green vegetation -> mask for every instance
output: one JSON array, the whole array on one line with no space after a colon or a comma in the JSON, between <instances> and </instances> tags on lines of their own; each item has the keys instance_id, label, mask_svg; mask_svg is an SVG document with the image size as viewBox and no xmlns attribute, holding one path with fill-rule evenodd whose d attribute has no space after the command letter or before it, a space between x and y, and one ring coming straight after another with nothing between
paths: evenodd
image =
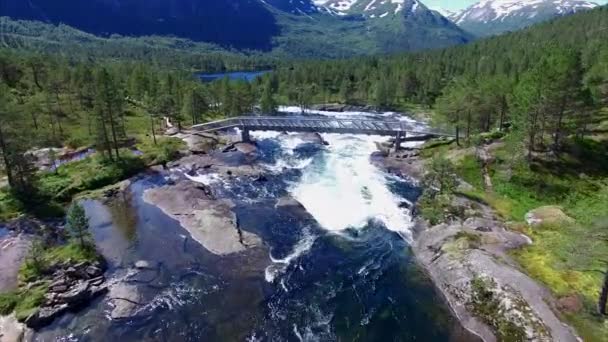
<instances>
[{"instance_id":1,"label":"green vegetation","mask_svg":"<svg viewBox=\"0 0 608 342\"><path fill-rule=\"evenodd\" d=\"M498 340L508 342L520 342L528 340L525 329L519 326L507 318L501 312L501 299L496 292L496 284L491 280L485 279L481 277L477 277L471 282L472 293L472 297L467 305L473 314L474 314L496 330Z\"/></svg>"},{"instance_id":2,"label":"green vegetation","mask_svg":"<svg viewBox=\"0 0 608 342\"><path fill-rule=\"evenodd\" d=\"M443 145L430 147L428 152L458 160L454 164L456 175L475 187L471 190L457 190L458 194L490 206L506 220L510 221L508 226L531 237L534 244L513 252L514 256L532 277L541 281L559 298L574 295L581 295L584 302L584 311L563 314L575 327L584 339L592 341L601 341L607 332L604 320L598 314L598 296L601 292L608 255L606 212L608 205L608 171L605 160L598 160L598 156L605 156L606 140L596 140L595 136L581 141L575 138L566 140L564 150L558 158L539 155L529 165L522 153L522 160L514 161L508 135L504 141L497 142L492 149L497 159L489 166L493 188L490 192L483 188L481 164L474 155L474 150L470 148L459 148L453 144L447 148ZM548 205L561 206L576 222L530 228L524 222L525 214L531 210ZM470 237L460 236L459 239L475 242Z\"/></svg>"},{"instance_id":3,"label":"green vegetation","mask_svg":"<svg viewBox=\"0 0 608 342\"><path fill-rule=\"evenodd\" d=\"M457 186L457 180L453 164L448 160L442 157L438 157L431 160L428 170L422 182L424 191L423 194L419 200L418 205L421 215L433 225L447 221L452 217L462 217L462 213L458 211L459 209L452 206L452 199Z\"/></svg>"},{"instance_id":4,"label":"green vegetation","mask_svg":"<svg viewBox=\"0 0 608 342\"><path fill-rule=\"evenodd\" d=\"M30 288L13 292L5 293L0 294L0 315L7 315L14 312L18 320L23 320L32 314L43 302L47 289L46 285L39 285Z\"/></svg>"}]
</instances>

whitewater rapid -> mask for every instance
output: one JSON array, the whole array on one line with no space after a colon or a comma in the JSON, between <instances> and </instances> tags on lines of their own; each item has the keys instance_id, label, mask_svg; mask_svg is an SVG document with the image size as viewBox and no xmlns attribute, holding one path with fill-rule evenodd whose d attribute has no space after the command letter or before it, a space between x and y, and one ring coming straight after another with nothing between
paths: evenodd
<instances>
[{"instance_id":1,"label":"whitewater rapid","mask_svg":"<svg viewBox=\"0 0 608 342\"><path fill-rule=\"evenodd\" d=\"M270 168L275 170L287 167L297 168L303 171L302 177L288 189L290 194L301 203L323 228L336 233L349 229L361 229L368 225L370 220L379 221L389 230L399 233L406 241L411 242L413 222L410 212L399 205L407 200L392 192L387 184L391 176L371 164L370 157L377 149L376 142L386 142L389 138L378 136L332 134L321 135L329 144L322 153L322 162L313 162L312 158L301 160L294 160L293 151L303 141L283 137L279 138L285 157L280 159ZM416 125L425 125L393 112L376 113L360 112L343 112L339 113L307 109L306 114L312 114L337 117L371 116L381 118L395 118ZM258 139L278 138L280 134L272 132L253 132L254 137ZM280 107L281 112L299 114L302 110L298 107ZM406 145L412 147L420 143L414 142Z\"/></svg>"}]
</instances>

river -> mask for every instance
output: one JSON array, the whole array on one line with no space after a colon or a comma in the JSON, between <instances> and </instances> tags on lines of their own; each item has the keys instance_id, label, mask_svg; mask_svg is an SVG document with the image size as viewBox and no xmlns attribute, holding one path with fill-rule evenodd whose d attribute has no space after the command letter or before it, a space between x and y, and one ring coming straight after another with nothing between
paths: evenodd
<instances>
[{"instance_id":1,"label":"river","mask_svg":"<svg viewBox=\"0 0 608 342\"><path fill-rule=\"evenodd\" d=\"M370 163L370 154L376 150L375 142L387 138L349 135L323 135L329 144L325 147L303 143L296 138L280 138L278 133L254 132L263 162L268 171L267 182L257 182L236 178L226 182L212 175L194 176L194 180L208 184L218 196L233 199L240 227L261 236L265 247L222 257L212 254L190 238L187 231L155 207L144 202L141 196L145 190L165 183L167 179L158 175L143 175L133 183L129 194L106 205L92 199L84 202L98 247L110 262L109 275L119 275L139 260L146 260L156 268L150 275L133 281L139 289L138 310L132 318L111 319L112 305L103 297L81 312L65 316L35 335L38 340L135 341L470 341L430 281L415 262L409 247L412 236L412 217L407 207L419 196L420 190L410 182L384 173ZM308 213L296 213L275 208L276 199L289 195L302 203Z\"/></svg>"}]
</instances>

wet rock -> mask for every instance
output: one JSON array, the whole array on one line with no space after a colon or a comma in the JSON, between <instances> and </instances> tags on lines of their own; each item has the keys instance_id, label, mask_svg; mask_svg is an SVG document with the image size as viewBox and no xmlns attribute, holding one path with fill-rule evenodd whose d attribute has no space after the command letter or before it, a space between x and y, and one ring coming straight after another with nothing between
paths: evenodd
<instances>
[{"instance_id":1,"label":"wet rock","mask_svg":"<svg viewBox=\"0 0 608 342\"><path fill-rule=\"evenodd\" d=\"M409 202L403 201L398 204L398 206L399 208L404 209L411 209L412 205Z\"/></svg>"},{"instance_id":2,"label":"wet rock","mask_svg":"<svg viewBox=\"0 0 608 342\"><path fill-rule=\"evenodd\" d=\"M90 293L89 288L89 284L90 283L86 282L79 283L68 291L59 295L58 298L62 300L67 304L74 304L82 302L89 297Z\"/></svg>"},{"instance_id":3,"label":"wet rock","mask_svg":"<svg viewBox=\"0 0 608 342\"><path fill-rule=\"evenodd\" d=\"M135 265L134 265L136 269L141 269L139 270L146 269L153 269L153 268L149 262L145 260L140 260L136 262Z\"/></svg>"},{"instance_id":4,"label":"wet rock","mask_svg":"<svg viewBox=\"0 0 608 342\"><path fill-rule=\"evenodd\" d=\"M250 143L236 143L234 146L236 150L242 153L247 154L253 154L258 152L258 151L257 147L254 144Z\"/></svg>"},{"instance_id":5,"label":"wet rock","mask_svg":"<svg viewBox=\"0 0 608 342\"><path fill-rule=\"evenodd\" d=\"M54 293L63 293L67 291L68 289L68 285L64 284L58 284L60 285L55 285L50 287L50 291Z\"/></svg>"},{"instance_id":6,"label":"wet rock","mask_svg":"<svg viewBox=\"0 0 608 342\"><path fill-rule=\"evenodd\" d=\"M110 288L108 296L110 297L109 304L111 306L110 317L113 319L125 319L134 316L143 305L143 296L139 291L138 287L134 285L123 283L118 283Z\"/></svg>"},{"instance_id":7,"label":"wet rock","mask_svg":"<svg viewBox=\"0 0 608 342\"><path fill-rule=\"evenodd\" d=\"M556 225L571 224L575 222L575 220L564 213L562 208L557 206L544 206L533 210L527 213L525 217L526 222L532 227L539 227L545 225Z\"/></svg>"},{"instance_id":8,"label":"wet rock","mask_svg":"<svg viewBox=\"0 0 608 342\"><path fill-rule=\"evenodd\" d=\"M44 307L37 310L32 314L25 319L24 323L29 327L33 329L38 329L43 327L49 324L56 318L69 310L69 304L62 304L57 306L49 307Z\"/></svg>"},{"instance_id":9,"label":"wet rock","mask_svg":"<svg viewBox=\"0 0 608 342\"><path fill-rule=\"evenodd\" d=\"M89 280L89 284L92 286L98 286L102 285L105 281L105 277L104 276L100 276L96 278L94 278Z\"/></svg>"},{"instance_id":10,"label":"wet rock","mask_svg":"<svg viewBox=\"0 0 608 342\"><path fill-rule=\"evenodd\" d=\"M254 176L253 181L258 182L267 182L268 180L268 178L264 175L260 175L255 177Z\"/></svg>"},{"instance_id":11,"label":"wet rock","mask_svg":"<svg viewBox=\"0 0 608 342\"><path fill-rule=\"evenodd\" d=\"M99 277L103 272L101 268L91 265L92 266L87 266L85 270L87 275L92 278L97 277Z\"/></svg>"}]
</instances>

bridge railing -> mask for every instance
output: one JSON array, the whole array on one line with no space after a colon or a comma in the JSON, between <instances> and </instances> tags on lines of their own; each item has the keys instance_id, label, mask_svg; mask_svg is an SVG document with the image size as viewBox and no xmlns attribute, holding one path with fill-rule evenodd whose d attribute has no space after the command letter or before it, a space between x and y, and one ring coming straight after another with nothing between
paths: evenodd
<instances>
[{"instance_id":1,"label":"bridge railing","mask_svg":"<svg viewBox=\"0 0 608 342\"><path fill-rule=\"evenodd\" d=\"M429 129L421 129L409 123L401 121L391 121L351 118L339 118L297 117L293 116L287 117L265 116L240 116L193 126L193 129L201 131L216 131L238 127L242 129L257 130L281 130L288 131L291 129L301 131L303 130L308 131L373 134L388 135L392 135L402 132L406 132L416 134L428 134L440 136L452 136L450 134Z\"/></svg>"}]
</instances>

